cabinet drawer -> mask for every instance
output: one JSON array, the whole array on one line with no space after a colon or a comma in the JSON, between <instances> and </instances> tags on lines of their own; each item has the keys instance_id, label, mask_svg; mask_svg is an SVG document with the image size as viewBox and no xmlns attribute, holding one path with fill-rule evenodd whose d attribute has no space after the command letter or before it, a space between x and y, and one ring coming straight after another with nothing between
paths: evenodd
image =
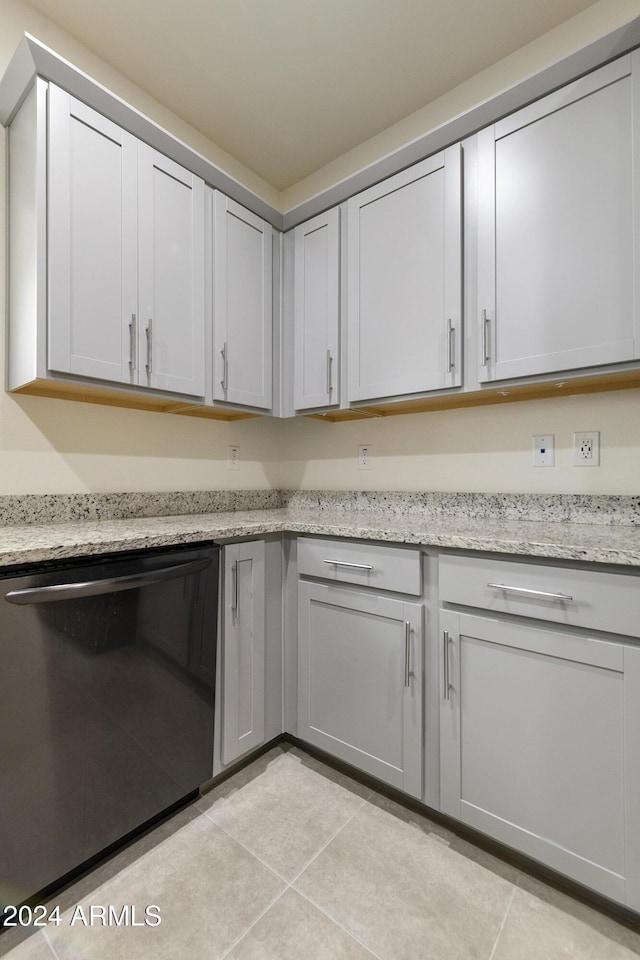
<instances>
[{"instance_id":1,"label":"cabinet drawer","mask_svg":"<svg viewBox=\"0 0 640 960\"><path fill-rule=\"evenodd\" d=\"M632 636L640 636L640 577L635 573L608 573L587 568L576 569L540 564L511 562L462 556L441 557L439 568L440 601L493 611L546 620L568 625Z\"/></svg>"},{"instance_id":2,"label":"cabinet drawer","mask_svg":"<svg viewBox=\"0 0 640 960\"><path fill-rule=\"evenodd\" d=\"M302 575L355 584L414 595L421 595L421 562L419 550L397 547L338 540L325 540L302 537L298 541L298 573Z\"/></svg>"}]
</instances>

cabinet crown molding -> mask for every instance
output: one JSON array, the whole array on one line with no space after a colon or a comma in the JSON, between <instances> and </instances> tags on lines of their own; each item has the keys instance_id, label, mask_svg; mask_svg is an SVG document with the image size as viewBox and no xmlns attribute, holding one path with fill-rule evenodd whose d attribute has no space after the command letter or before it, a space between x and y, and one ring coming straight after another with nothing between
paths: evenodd
<instances>
[{"instance_id":1,"label":"cabinet crown molding","mask_svg":"<svg viewBox=\"0 0 640 960\"><path fill-rule=\"evenodd\" d=\"M0 122L5 126L9 124L31 86L36 76L52 82L171 159L178 163L279 229L283 230L283 217L280 212L213 163L140 112L29 34L25 33L0 82Z\"/></svg>"}]
</instances>

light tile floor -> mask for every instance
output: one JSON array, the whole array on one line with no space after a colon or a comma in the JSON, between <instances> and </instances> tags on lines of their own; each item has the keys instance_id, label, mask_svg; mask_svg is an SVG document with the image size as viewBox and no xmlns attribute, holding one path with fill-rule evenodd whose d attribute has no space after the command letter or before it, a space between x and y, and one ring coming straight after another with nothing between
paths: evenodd
<instances>
[{"instance_id":1,"label":"light tile floor","mask_svg":"<svg viewBox=\"0 0 640 960\"><path fill-rule=\"evenodd\" d=\"M143 837L54 898L49 907L60 904L61 922L31 935L29 930L11 930L0 935L0 953L8 960L160 960L172 958L195 960L372 960L631 960L640 956L640 933L565 895L484 852L435 823L379 795L294 748L276 748ZM89 919L91 906L134 907L140 924L150 903L160 907L161 923L155 926L83 926L77 905Z\"/></svg>"}]
</instances>

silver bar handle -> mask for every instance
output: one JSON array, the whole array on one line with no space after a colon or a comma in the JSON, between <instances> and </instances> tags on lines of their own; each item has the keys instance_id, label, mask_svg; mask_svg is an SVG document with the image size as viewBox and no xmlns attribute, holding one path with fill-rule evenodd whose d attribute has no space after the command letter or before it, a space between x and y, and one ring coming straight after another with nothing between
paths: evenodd
<instances>
[{"instance_id":1,"label":"silver bar handle","mask_svg":"<svg viewBox=\"0 0 640 960\"><path fill-rule=\"evenodd\" d=\"M496 583L488 583L487 587L507 592L550 600L555 600L569 602L573 601L573 597L567 594L546 592L533 589L519 587Z\"/></svg>"},{"instance_id":2,"label":"silver bar handle","mask_svg":"<svg viewBox=\"0 0 640 960\"><path fill-rule=\"evenodd\" d=\"M68 583L22 589L8 592L4 598L12 604L23 605L52 602L63 600L94 596L139 588L168 580L187 576L205 570L211 563L211 559L204 559L179 564L146 573L74 583Z\"/></svg>"},{"instance_id":3,"label":"silver bar handle","mask_svg":"<svg viewBox=\"0 0 640 960\"><path fill-rule=\"evenodd\" d=\"M223 362L223 373L222 378L220 382L223 392L227 390L228 361L227 352L227 342L225 341L222 348L220 352Z\"/></svg>"},{"instance_id":4,"label":"silver bar handle","mask_svg":"<svg viewBox=\"0 0 640 960\"><path fill-rule=\"evenodd\" d=\"M131 316L131 322L129 323L130 355L129 364L130 374L132 375L136 368L137 354L137 322L136 315L134 312Z\"/></svg>"},{"instance_id":5,"label":"silver bar handle","mask_svg":"<svg viewBox=\"0 0 640 960\"><path fill-rule=\"evenodd\" d=\"M449 649L450 639L448 631L444 629L443 634L443 669L444 673L443 684L444 689L443 696L445 701L450 701L450 691L451 689L449 673Z\"/></svg>"},{"instance_id":6,"label":"silver bar handle","mask_svg":"<svg viewBox=\"0 0 640 960\"><path fill-rule=\"evenodd\" d=\"M235 560L232 567L232 602L231 604L233 613L237 618L238 610L238 560Z\"/></svg>"},{"instance_id":7,"label":"silver bar handle","mask_svg":"<svg viewBox=\"0 0 640 960\"><path fill-rule=\"evenodd\" d=\"M407 689L410 685L410 664L411 642L411 626L410 621L405 621L405 672L404 685Z\"/></svg>"},{"instance_id":8,"label":"silver bar handle","mask_svg":"<svg viewBox=\"0 0 640 960\"><path fill-rule=\"evenodd\" d=\"M146 369L147 375L151 376L152 370L152 320L150 317L145 331L146 335L147 355Z\"/></svg>"},{"instance_id":9,"label":"silver bar handle","mask_svg":"<svg viewBox=\"0 0 640 960\"><path fill-rule=\"evenodd\" d=\"M374 570L373 565L356 563L337 560L331 559L324 559L323 562L327 564L370 571Z\"/></svg>"},{"instance_id":10,"label":"silver bar handle","mask_svg":"<svg viewBox=\"0 0 640 960\"><path fill-rule=\"evenodd\" d=\"M330 350L327 350L327 357L326 361L327 365L326 373L327 381L327 393L330 395L333 389L332 374L332 369L333 359Z\"/></svg>"},{"instance_id":11,"label":"silver bar handle","mask_svg":"<svg viewBox=\"0 0 640 960\"><path fill-rule=\"evenodd\" d=\"M482 315L482 365L487 367L489 360L488 331L490 320L487 316L487 311L483 308Z\"/></svg>"},{"instance_id":12,"label":"silver bar handle","mask_svg":"<svg viewBox=\"0 0 640 960\"><path fill-rule=\"evenodd\" d=\"M451 373L454 366L454 336L455 332L452 320L448 318L447 325L447 357L446 372Z\"/></svg>"}]
</instances>

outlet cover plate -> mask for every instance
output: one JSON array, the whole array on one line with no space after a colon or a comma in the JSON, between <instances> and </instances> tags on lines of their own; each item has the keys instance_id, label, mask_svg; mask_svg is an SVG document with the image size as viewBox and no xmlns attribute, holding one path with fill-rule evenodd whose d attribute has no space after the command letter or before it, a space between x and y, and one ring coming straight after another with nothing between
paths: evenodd
<instances>
[{"instance_id":1,"label":"outlet cover plate","mask_svg":"<svg viewBox=\"0 0 640 960\"><path fill-rule=\"evenodd\" d=\"M578 432L574 433L574 466L600 466L600 435L599 431L590 431L588 432Z\"/></svg>"},{"instance_id":2,"label":"outlet cover plate","mask_svg":"<svg viewBox=\"0 0 640 960\"><path fill-rule=\"evenodd\" d=\"M240 470L240 446L228 445L228 458L227 467L231 470Z\"/></svg>"},{"instance_id":3,"label":"outlet cover plate","mask_svg":"<svg viewBox=\"0 0 640 960\"><path fill-rule=\"evenodd\" d=\"M358 446L358 470L372 470L372 446L369 444Z\"/></svg>"}]
</instances>

